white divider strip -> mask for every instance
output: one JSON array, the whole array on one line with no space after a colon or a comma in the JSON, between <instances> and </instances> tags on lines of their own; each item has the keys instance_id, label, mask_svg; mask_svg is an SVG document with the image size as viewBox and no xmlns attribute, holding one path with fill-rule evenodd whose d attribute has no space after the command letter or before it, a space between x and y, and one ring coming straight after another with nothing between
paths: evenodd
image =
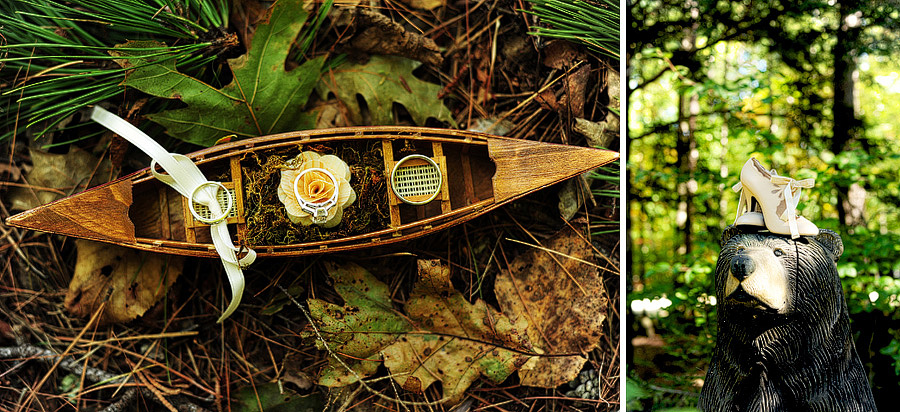
<instances>
[{"instance_id":1,"label":"white divider strip","mask_svg":"<svg viewBox=\"0 0 900 412\"><path fill-rule=\"evenodd\" d=\"M185 155L170 153L149 136L133 125L99 106L94 106L91 118L130 142L152 158L150 170L154 177L170 186L190 201L195 201L208 207L213 216L222 216L223 212L217 200L218 185L207 185L197 190L200 186L209 182L196 165ZM216 323L220 323L231 315L240 303L245 283L242 268L250 265L256 259L256 252L249 248L244 258L237 259L238 248L233 245L225 219L210 225L211 234L215 248L221 259L231 286L232 300ZM167 174L158 173L155 169L157 163ZM196 190L196 197L190 199Z\"/></svg>"}]
</instances>

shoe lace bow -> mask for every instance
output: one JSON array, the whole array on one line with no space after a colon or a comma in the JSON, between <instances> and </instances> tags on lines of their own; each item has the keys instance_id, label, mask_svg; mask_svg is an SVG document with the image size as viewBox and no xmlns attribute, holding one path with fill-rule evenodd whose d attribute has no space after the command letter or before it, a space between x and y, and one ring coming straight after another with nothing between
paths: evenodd
<instances>
[{"instance_id":1,"label":"shoe lace bow","mask_svg":"<svg viewBox=\"0 0 900 412\"><path fill-rule=\"evenodd\" d=\"M813 188L815 180L811 178L799 180L784 176L780 176L773 172L770 178L771 183L777 186L783 186L783 195L786 206L785 211L778 217L783 221L788 222L790 229L792 238L800 237L797 224L797 216L796 209L800 200L800 193L802 188Z\"/></svg>"}]
</instances>

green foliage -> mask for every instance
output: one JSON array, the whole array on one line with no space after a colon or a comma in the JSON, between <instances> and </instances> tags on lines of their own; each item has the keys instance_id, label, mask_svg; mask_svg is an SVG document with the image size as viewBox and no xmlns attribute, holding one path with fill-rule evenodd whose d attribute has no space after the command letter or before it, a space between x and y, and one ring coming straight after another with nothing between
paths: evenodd
<instances>
[{"instance_id":1,"label":"green foliage","mask_svg":"<svg viewBox=\"0 0 900 412\"><path fill-rule=\"evenodd\" d=\"M170 135L184 141L204 146L210 146L223 137L230 135L245 137L265 135L288 131L313 128L315 117L304 112L304 107L319 77L324 58L313 59L290 71L285 70L285 62L291 46L303 27L308 16L300 0L281 0L270 9L267 23L258 25L248 53L228 61L233 77L231 83L219 89L177 71L173 60L166 58L159 62L157 58L126 51L117 45L115 55L132 57L119 63L130 70L125 84L157 97L182 100L188 107L148 115L149 119L165 127ZM124 48L132 47L133 43L126 43Z\"/></svg>"},{"instance_id":2,"label":"green foliage","mask_svg":"<svg viewBox=\"0 0 900 412\"><path fill-rule=\"evenodd\" d=\"M619 2L604 0L598 2L579 0L572 1L554 0L528 0L532 5L531 13L537 16L540 22L551 27L538 26L531 34L543 37L564 39L587 46L590 50L613 59L619 59L619 46L620 32L619 27L620 13Z\"/></svg>"},{"instance_id":3,"label":"green foliage","mask_svg":"<svg viewBox=\"0 0 900 412\"><path fill-rule=\"evenodd\" d=\"M422 64L407 58L392 56L379 56L375 55L364 64L345 64L331 71L328 75L323 77L317 88L324 100L331 92L345 105L349 108L351 119L355 124L365 124L362 111L357 100L357 95L362 96L368 107L371 118L371 124L378 125L396 124L393 112L394 103L402 105L409 113L416 125L424 125L426 120L431 117L455 126L456 124L449 110L438 97L442 86L418 79L412 72Z\"/></svg>"},{"instance_id":4,"label":"green foliage","mask_svg":"<svg viewBox=\"0 0 900 412\"><path fill-rule=\"evenodd\" d=\"M820 226L840 232L846 249L838 264L860 356L873 375L873 387L886 387L896 382L896 376L884 376L879 365L899 362L900 333L886 326L899 322L900 234L900 159L897 152L900 141L900 109L892 103L900 89L900 76L895 74L897 47L884 43L900 34L883 7L873 2L857 3L863 19L860 37L850 53L857 63L861 82L856 84L860 127L837 135L834 100L842 79L834 79L836 54L836 32L841 23L840 9L820 0L777 4L718 1L695 3L695 11L674 0L633 3L628 107L630 216L635 293L628 300L668 297L672 302L667 315L651 319L658 334L666 339L666 356L681 362L683 381L706 370L703 362L711 356L715 333L715 308L702 302L714 293L711 273L719 250L718 239L722 230L733 221L738 196L729 188L738 181L741 167L752 155L784 176L817 179L814 189L803 189L799 212ZM839 206L853 185L864 199L862 222L845 226Z\"/></svg>"},{"instance_id":5,"label":"green foliage","mask_svg":"<svg viewBox=\"0 0 900 412\"><path fill-rule=\"evenodd\" d=\"M625 411L630 412L648 411L659 412L700 412L694 406L697 401L697 394L695 393L640 382L630 378L626 378L625 407Z\"/></svg>"},{"instance_id":6,"label":"green foliage","mask_svg":"<svg viewBox=\"0 0 900 412\"><path fill-rule=\"evenodd\" d=\"M895 339L886 347L880 349L879 353L890 356L894 361L894 369L895 375L900 376L900 340Z\"/></svg>"},{"instance_id":7,"label":"green foliage","mask_svg":"<svg viewBox=\"0 0 900 412\"><path fill-rule=\"evenodd\" d=\"M323 396L317 393L305 396L301 396L292 390L285 388L277 382L263 383L257 382L257 386L247 386L233 393L234 403L229 403L234 412L257 412L261 411L274 412L309 412L320 411L325 408L325 400Z\"/></svg>"},{"instance_id":8,"label":"green foliage","mask_svg":"<svg viewBox=\"0 0 900 412\"><path fill-rule=\"evenodd\" d=\"M611 183L618 186L620 182L620 161L616 159L616 161L592 171L588 175L589 179L597 181ZM603 196L616 198L620 197L621 193L617 188L613 189L597 189L592 191L592 194L596 196Z\"/></svg>"},{"instance_id":9,"label":"green foliage","mask_svg":"<svg viewBox=\"0 0 900 412\"><path fill-rule=\"evenodd\" d=\"M0 139L6 139L35 125L41 126L36 136L42 135L83 107L120 95L124 92L125 70L115 66L107 52L115 45L131 39L152 39L178 45L164 50L154 47L141 51L178 61L179 69L196 74L201 73L206 65L215 59L215 54L234 45L234 38L222 34L228 12L228 3L222 0L202 0L185 3L165 0L126 0L113 3L96 0L70 0L65 2L47 1L38 2L26 1L3 2L0 6L0 25L3 29L4 41L0 48L0 67L0 83L7 85L0 96L3 109L0 126L3 130Z\"/></svg>"},{"instance_id":10,"label":"green foliage","mask_svg":"<svg viewBox=\"0 0 900 412\"><path fill-rule=\"evenodd\" d=\"M649 393L636 381L626 377L625 401L626 411L631 411L638 410L640 405L640 400L648 397Z\"/></svg>"},{"instance_id":11,"label":"green foliage","mask_svg":"<svg viewBox=\"0 0 900 412\"><path fill-rule=\"evenodd\" d=\"M850 233L843 235L844 253L842 259L838 263L838 269L842 278L853 278L859 276L884 277L892 280L896 274L900 274L900 238L900 234L892 233L883 234L870 231L864 228L859 228ZM879 287L874 290L881 290Z\"/></svg>"}]
</instances>

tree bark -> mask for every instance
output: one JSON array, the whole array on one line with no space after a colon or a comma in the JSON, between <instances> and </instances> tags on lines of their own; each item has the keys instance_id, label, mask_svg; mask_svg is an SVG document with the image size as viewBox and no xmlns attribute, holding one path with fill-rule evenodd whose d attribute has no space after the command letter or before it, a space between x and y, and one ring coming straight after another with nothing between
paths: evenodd
<instances>
[{"instance_id":1,"label":"tree bark","mask_svg":"<svg viewBox=\"0 0 900 412\"><path fill-rule=\"evenodd\" d=\"M680 95L680 114L681 118L676 149L678 163L679 175L684 181L679 182L677 192L680 198L676 217L677 228L683 233L683 244L678 251L682 254L689 254L692 250L693 235L692 228L692 216L694 212L694 197L698 185L694 177L699 156L695 137L696 119L699 112L699 96L692 94L690 95Z\"/></svg>"},{"instance_id":2,"label":"tree bark","mask_svg":"<svg viewBox=\"0 0 900 412\"><path fill-rule=\"evenodd\" d=\"M833 87L834 91L833 113L834 117L833 133L830 149L836 156L863 140L863 132L862 123L857 114L858 99L856 95L858 78L857 62L856 60L861 39L862 21L864 17L860 11L860 0L844 0L837 5L840 15L840 23L835 36L836 44L833 51L834 61ZM836 207L840 223L845 226L853 226L865 223L865 189L858 185L851 185L839 182L836 186L838 201ZM837 173L841 172L838 166Z\"/></svg>"},{"instance_id":3,"label":"tree bark","mask_svg":"<svg viewBox=\"0 0 900 412\"><path fill-rule=\"evenodd\" d=\"M699 156L695 135L697 118L700 109L699 96L695 93L687 94L679 92L679 131L676 142L677 165L681 179L686 179L678 183L677 192L680 198L676 218L676 224L683 236L683 245L677 249L679 254L691 254L693 241L692 222L692 216L694 212L694 195L697 189L697 183L694 177ZM698 28L699 10L699 3L695 0L686 0L685 7L689 10L694 23L690 28L685 30L681 46L685 54L693 57L696 46L696 33Z\"/></svg>"}]
</instances>

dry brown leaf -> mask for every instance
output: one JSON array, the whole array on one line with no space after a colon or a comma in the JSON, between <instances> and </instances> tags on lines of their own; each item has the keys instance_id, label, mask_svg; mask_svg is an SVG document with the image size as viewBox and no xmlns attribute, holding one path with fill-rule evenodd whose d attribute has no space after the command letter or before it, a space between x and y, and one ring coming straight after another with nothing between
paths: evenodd
<instances>
[{"instance_id":1,"label":"dry brown leaf","mask_svg":"<svg viewBox=\"0 0 900 412\"><path fill-rule=\"evenodd\" d=\"M618 110L621 97L620 84L620 75L618 71L612 68L608 68L606 71L605 82L607 87L607 91L610 101L610 106ZM618 126L614 128L618 131Z\"/></svg>"},{"instance_id":2,"label":"dry brown leaf","mask_svg":"<svg viewBox=\"0 0 900 412\"><path fill-rule=\"evenodd\" d=\"M428 10L432 10L442 6L446 4L446 0L400 0L404 3L415 9Z\"/></svg>"},{"instance_id":3,"label":"dry brown leaf","mask_svg":"<svg viewBox=\"0 0 900 412\"><path fill-rule=\"evenodd\" d=\"M513 323L504 315L481 300L470 303L450 284L450 269L436 260L419 260L419 277L404 307L406 314L398 312L393 306L389 287L364 269L354 264L329 265L329 272L344 303L342 307L316 299L308 300L311 315L318 329L318 334L307 332L304 336L317 336L317 346L323 350L326 346L343 359L344 364L331 360L319 373L318 384L330 387L346 386L376 372L382 363L405 390L421 393L435 382L441 382L443 401L452 404L458 402L472 383L482 375L498 385L525 363L533 352L524 331L526 326L525 318Z\"/></svg>"},{"instance_id":4,"label":"dry brown leaf","mask_svg":"<svg viewBox=\"0 0 900 412\"><path fill-rule=\"evenodd\" d=\"M580 117L584 115L584 111L586 88L591 70L589 65L583 65L567 76L564 85L565 93L560 102L560 108L565 110L576 117Z\"/></svg>"},{"instance_id":5,"label":"dry brown leaf","mask_svg":"<svg viewBox=\"0 0 900 412\"><path fill-rule=\"evenodd\" d=\"M587 178L590 172L588 172L578 177L567 180L560 188L558 195L559 199L558 207L561 216L564 220L569 221L575 216L586 201L595 207L596 203L591 193L590 188Z\"/></svg>"},{"instance_id":6,"label":"dry brown leaf","mask_svg":"<svg viewBox=\"0 0 900 412\"><path fill-rule=\"evenodd\" d=\"M23 168L14 164L4 163L0 165L0 176L8 174L10 176L4 180L12 182L19 180L21 177Z\"/></svg>"},{"instance_id":7,"label":"dry brown leaf","mask_svg":"<svg viewBox=\"0 0 900 412\"><path fill-rule=\"evenodd\" d=\"M531 250L516 258L510 265L509 270L499 274L495 284L495 291L502 310L513 322L525 318L529 325L527 332L529 340L546 355L574 354L570 356L543 356L533 358L519 370L522 385L553 388L574 379L580 371L586 359L583 355L597 347L602 337L602 328L608 303L607 294L596 267L579 261L574 258L590 262L593 255L591 246L571 229L565 228L543 243L544 248L560 253L564 256L537 249Z\"/></svg>"},{"instance_id":8,"label":"dry brown leaf","mask_svg":"<svg viewBox=\"0 0 900 412\"><path fill-rule=\"evenodd\" d=\"M31 150L32 167L26 178L27 183L35 188L16 188L10 191L10 199L12 210L27 210L45 204L63 197L63 193L72 193L82 191L88 187L107 182L112 177L109 162L104 160L98 164L98 160L91 154L74 146L67 154L55 154L37 150ZM46 189L60 189L55 191Z\"/></svg>"},{"instance_id":9,"label":"dry brown leaf","mask_svg":"<svg viewBox=\"0 0 900 412\"><path fill-rule=\"evenodd\" d=\"M544 57L543 64L548 67L558 69L566 69L571 67L579 61L583 60L587 57L583 52L579 51L573 44L565 40L551 40L542 50Z\"/></svg>"},{"instance_id":10,"label":"dry brown leaf","mask_svg":"<svg viewBox=\"0 0 900 412\"><path fill-rule=\"evenodd\" d=\"M332 99L325 101L319 101L312 107L310 111L316 114L316 129L343 127L351 126L353 124L350 121L351 116L346 105L341 104L337 99Z\"/></svg>"},{"instance_id":11,"label":"dry brown leaf","mask_svg":"<svg viewBox=\"0 0 900 412\"><path fill-rule=\"evenodd\" d=\"M617 136L616 129L611 129L608 122L594 122L581 118L576 118L573 127L574 131L586 137L589 146L594 147L599 147L608 148L617 139L613 139ZM615 116L611 111L609 116ZM618 124L618 119L615 123Z\"/></svg>"},{"instance_id":12,"label":"dry brown leaf","mask_svg":"<svg viewBox=\"0 0 900 412\"><path fill-rule=\"evenodd\" d=\"M373 55L392 55L406 57L426 64L440 65L443 59L439 48L432 39L415 32L409 31L400 24L381 14L365 8L357 8L353 21L353 29L355 33L347 44L348 48L355 52Z\"/></svg>"},{"instance_id":13,"label":"dry brown leaf","mask_svg":"<svg viewBox=\"0 0 900 412\"><path fill-rule=\"evenodd\" d=\"M109 299L106 308L100 319L101 323L114 323L130 321L142 315L167 293L168 290L182 272L185 257L141 252L127 248L83 240L75 240L78 252L75 271L66 296L65 303L67 310L77 316L86 317L94 313L104 300Z\"/></svg>"},{"instance_id":14,"label":"dry brown leaf","mask_svg":"<svg viewBox=\"0 0 900 412\"><path fill-rule=\"evenodd\" d=\"M300 355L299 352L289 352L282 361L282 367L280 373L280 381L293 384L302 390L307 390L313 387L314 382L311 378L304 370L310 366L305 357Z\"/></svg>"}]
</instances>

